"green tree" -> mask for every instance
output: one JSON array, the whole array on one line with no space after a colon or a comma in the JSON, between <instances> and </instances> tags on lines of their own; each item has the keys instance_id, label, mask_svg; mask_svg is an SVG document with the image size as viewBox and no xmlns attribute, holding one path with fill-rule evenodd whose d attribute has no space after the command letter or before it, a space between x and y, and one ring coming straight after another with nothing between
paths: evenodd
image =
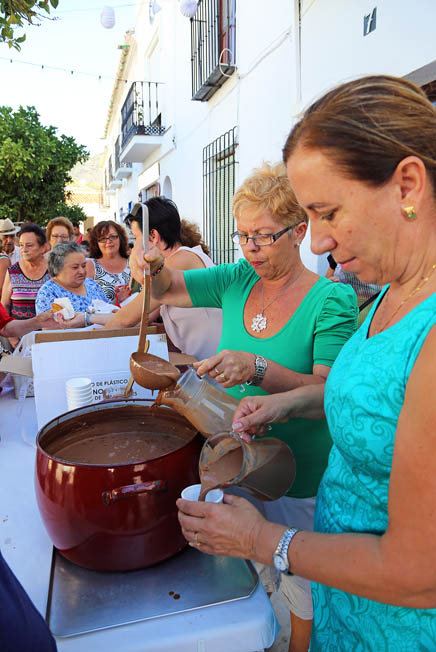
<instances>
[{"instance_id":1,"label":"green tree","mask_svg":"<svg viewBox=\"0 0 436 652\"><path fill-rule=\"evenodd\" d=\"M18 38L15 34L15 30L28 24L32 25L37 24L40 19L47 18L50 13L51 7L55 9L58 5L58 0L0 0L0 42L7 42L10 48L21 49L21 45L26 39L25 33Z\"/></svg>"},{"instance_id":2,"label":"green tree","mask_svg":"<svg viewBox=\"0 0 436 652\"><path fill-rule=\"evenodd\" d=\"M53 217L59 214L59 204L64 205L68 196L65 188L72 181L70 171L76 163L85 161L90 155L83 145L78 145L72 137L56 135L57 129L53 126L43 126L40 122L39 115L34 107L21 107L15 112L9 107L2 106L0 110L0 218L8 217L14 221L31 221L44 225Z\"/></svg>"},{"instance_id":3,"label":"green tree","mask_svg":"<svg viewBox=\"0 0 436 652\"><path fill-rule=\"evenodd\" d=\"M80 206L75 204L73 205L59 204L56 209L56 215L65 217L72 222L82 222L87 220L87 216L83 210Z\"/></svg>"}]
</instances>

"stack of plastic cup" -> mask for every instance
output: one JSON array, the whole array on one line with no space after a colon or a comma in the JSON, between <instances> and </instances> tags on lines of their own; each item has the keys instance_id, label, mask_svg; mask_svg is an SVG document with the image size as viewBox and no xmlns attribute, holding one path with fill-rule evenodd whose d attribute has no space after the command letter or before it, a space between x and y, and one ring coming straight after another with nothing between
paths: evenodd
<instances>
[{"instance_id":1,"label":"stack of plastic cup","mask_svg":"<svg viewBox=\"0 0 436 652\"><path fill-rule=\"evenodd\" d=\"M93 398L92 381L88 378L70 378L66 383L66 393L68 410L72 410L93 403Z\"/></svg>"}]
</instances>

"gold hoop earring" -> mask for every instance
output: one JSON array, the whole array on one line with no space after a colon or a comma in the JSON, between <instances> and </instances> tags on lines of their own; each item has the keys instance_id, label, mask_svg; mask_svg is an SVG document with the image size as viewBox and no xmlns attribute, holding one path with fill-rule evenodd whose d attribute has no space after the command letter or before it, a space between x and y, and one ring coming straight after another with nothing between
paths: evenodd
<instances>
[{"instance_id":1,"label":"gold hoop earring","mask_svg":"<svg viewBox=\"0 0 436 652\"><path fill-rule=\"evenodd\" d=\"M415 220L417 217L414 206L411 206L403 208L403 213L406 218L411 221Z\"/></svg>"}]
</instances>

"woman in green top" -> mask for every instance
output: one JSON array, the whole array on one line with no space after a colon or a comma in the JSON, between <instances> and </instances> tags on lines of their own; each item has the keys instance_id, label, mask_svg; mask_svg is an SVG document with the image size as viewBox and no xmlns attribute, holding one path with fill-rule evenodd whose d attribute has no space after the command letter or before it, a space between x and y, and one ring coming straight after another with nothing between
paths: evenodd
<instances>
[{"instance_id":1,"label":"woman in green top","mask_svg":"<svg viewBox=\"0 0 436 652\"><path fill-rule=\"evenodd\" d=\"M296 201L282 165L272 166L266 164L247 179L234 196L233 205L238 231L233 236L233 241L241 245L244 256L239 262L202 270L175 271L163 266L164 259L159 251L152 249L145 256L153 274L152 295L162 303L184 307L215 307L223 309L223 326L218 355L199 363L197 371L201 374L208 373L236 397L241 398L239 384L246 383L246 394L264 394L288 390L302 385L324 383L341 348L357 327L357 307L354 290L342 284L335 284L304 267L300 257L299 247L307 231L307 217ZM283 440L292 448L296 459L297 477L287 497L264 505L264 512L271 519L296 527L313 528L313 515L318 484L326 467L331 441L325 420L294 419L290 422L273 425L272 434ZM307 650L310 637L312 614L310 583L295 576L283 577L282 590L291 613L292 636L290 650ZM265 580L267 591L275 588L274 570L266 567L270 577Z\"/></svg>"}]
</instances>

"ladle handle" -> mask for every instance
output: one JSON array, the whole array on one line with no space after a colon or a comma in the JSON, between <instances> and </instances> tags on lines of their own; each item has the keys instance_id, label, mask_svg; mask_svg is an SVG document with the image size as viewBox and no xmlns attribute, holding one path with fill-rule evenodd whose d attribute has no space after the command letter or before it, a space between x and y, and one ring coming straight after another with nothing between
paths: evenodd
<instances>
[{"instance_id":1,"label":"ladle handle","mask_svg":"<svg viewBox=\"0 0 436 652\"><path fill-rule=\"evenodd\" d=\"M151 283L150 270L149 267L144 270L144 287L143 306L138 345L138 352L144 353L146 337L146 330L148 323L148 314L150 307L150 297ZM148 206L141 202L142 210L142 228L143 246L144 254L148 251L149 239L149 213Z\"/></svg>"},{"instance_id":2,"label":"ladle handle","mask_svg":"<svg viewBox=\"0 0 436 652\"><path fill-rule=\"evenodd\" d=\"M143 306L139 337L138 342L138 352L144 353L145 349L146 335L147 331L148 319L148 314L150 307L150 290L151 280L150 275L145 275L144 295L143 300Z\"/></svg>"}]
</instances>

